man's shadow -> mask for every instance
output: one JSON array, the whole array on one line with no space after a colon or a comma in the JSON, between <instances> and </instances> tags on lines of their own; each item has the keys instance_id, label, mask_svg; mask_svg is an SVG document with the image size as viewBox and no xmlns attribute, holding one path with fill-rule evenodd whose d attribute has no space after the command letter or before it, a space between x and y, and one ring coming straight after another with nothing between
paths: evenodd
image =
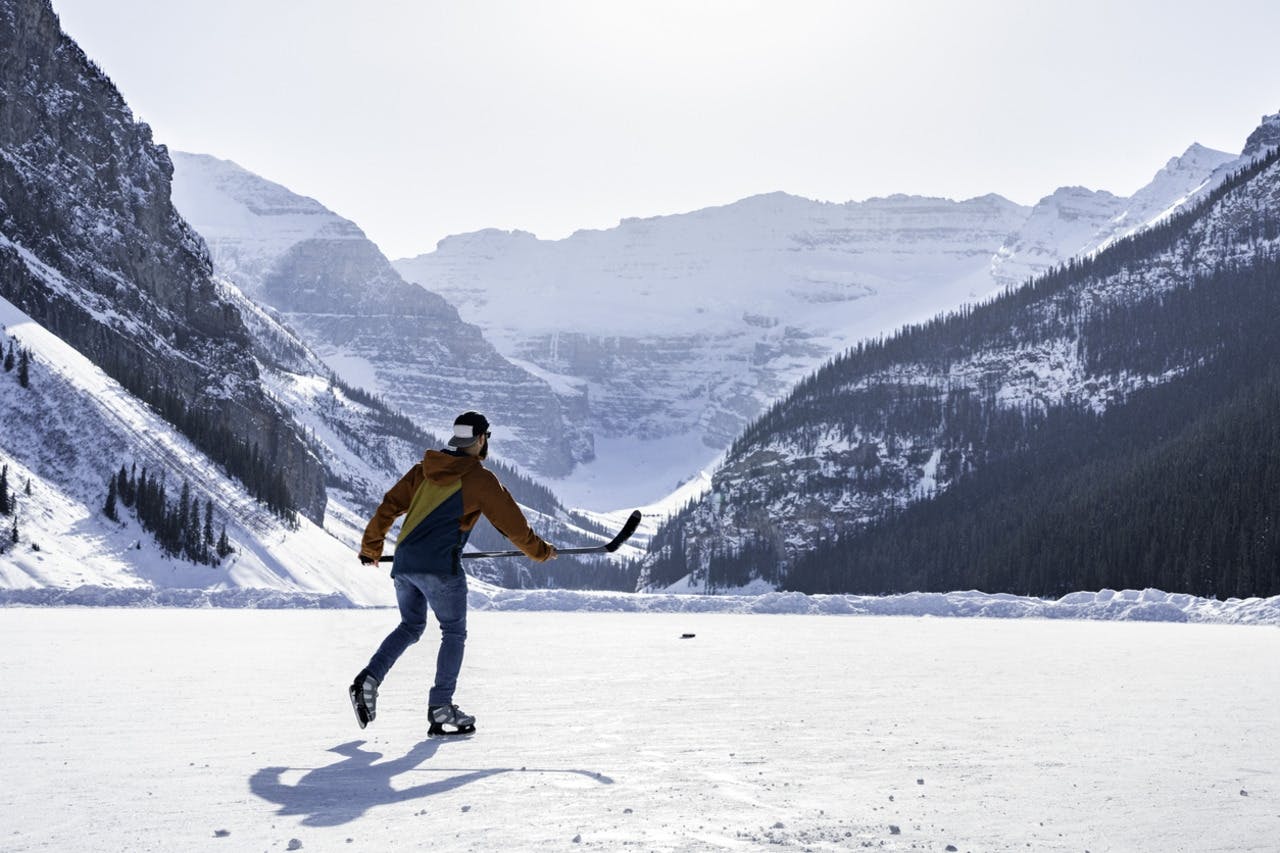
<instances>
[{"instance_id":1,"label":"man's shadow","mask_svg":"<svg viewBox=\"0 0 1280 853\"><path fill-rule=\"evenodd\" d=\"M303 826L335 826L354 821L374 806L404 802L439 794L481 779L503 773L516 772L514 768L495 768L462 772L450 777L397 790L390 784L394 777L413 770L436 754L443 741L439 739L428 739L417 744L402 758L379 762L383 754L362 749L365 741L359 740L338 745L328 750L345 757L330 766L309 769L296 784L285 784L280 777L291 768L267 767L255 772L248 782L251 792L262 799L279 805L278 815L307 815L302 821ZM612 784L612 779L597 773L573 770L548 771L536 769L534 772L552 772L582 775L604 784ZM442 767L439 772L451 772Z\"/></svg>"}]
</instances>

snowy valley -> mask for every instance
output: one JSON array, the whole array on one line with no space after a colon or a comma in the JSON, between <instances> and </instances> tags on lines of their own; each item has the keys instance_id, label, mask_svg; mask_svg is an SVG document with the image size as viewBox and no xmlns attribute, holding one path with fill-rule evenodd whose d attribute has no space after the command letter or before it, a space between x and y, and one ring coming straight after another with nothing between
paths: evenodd
<instances>
[{"instance_id":1,"label":"snowy valley","mask_svg":"<svg viewBox=\"0 0 1280 853\"><path fill-rule=\"evenodd\" d=\"M212 155L170 152L60 24L50 0L0 0L0 681L0 852L81 851L939 851L1219 851L1273 853L1280 828L1280 296L1280 115L1266 116L1238 156L1193 144L1129 198L1072 185L1025 207L993 194L962 200L899 195L833 205L779 192L554 240L492 229L449 237L427 254L391 262L357 225L309 197ZM467 560L466 655L455 700L478 718L474 735L427 737L439 618L379 685L376 719L356 721L347 686L400 616L385 565L360 565L355 551L373 507L467 407L493 419L494 469L537 531L558 546L599 546L640 506L643 525L613 556ZM509 541L484 521L467 547L505 550Z\"/></svg>"},{"instance_id":2,"label":"snowy valley","mask_svg":"<svg viewBox=\"0 0 1280 853\"><path fill-rule=\"evenodd\" d=\"M86 589L81 602L103 603L97 589L128 588L152 603L154 590L201 590L160 600L206 602L208 593L322 604L389 602L388 592L351 561L351 548L378 497L465 404L495 412L498 469L539 530L561 545L596 544L609 536L632 505L646 506L646 524L614 561L565 563L541 572L513 562L474 566L477 578L508 587L600 586L693 592L768 591L785 585L784 566L891 508L941 494L999 448L926 430L903 439L882 426L831 424L804 397L861 347L897 346L894 331L959 307L960 327L990 304L1036 292L1020 283L1108 247L1126 246L1148 227L1201 204L1276 143L1277 121L1268 118L1237 157L1193 144L1130 198L1069 186L1026 208L992 194L963 201L903 196L829 205L777 192L683 215L631 220L555 242L493 230L448 238L432 253L390 264L356 225L301 194L210 155L170 154L132 114L107 77L61 31L47 2L13 0L4 19L40 85L7 85L2 235L5 334L33 356L31 387L4 386L0 454L16 494L2 568L9 591ZM1098 411L1186 370L1209 350L1187 352L1158 371L1085 368L1075 327L1047 336L1034 323L967 346L962 358L926 353L846 383L835 394L977 393L998 409L1022 412L1070 399ZM1195 228L1182 243L1074 294L1098 312L1163 297L1194 275L1259 255L1271 237L1244 245L1238 223ZM187 541L168 547L127 504L138 468L164 485ZM1251 210L1268 206L1266 174L1252 184ZM776 441L765 436L783 414L794 434ZM482 528L472 544L500 548L502 536ZM1021 591L1054 602L1074 589L1060 588ZM105 515L113 486L121 491L120 521ZM225 527L228 547L216 562L207 556ZM711 569L738 560L730 578ZM1225 593L1248 590L1244 575Z\"/></svg>"},{"instance_id":3,"label":"snowy valley","mask_svg":"<svg viewBox=\"0 0 1280 853\"><path fill-rule=\"evenodd\" d=\"M642 505L664 497L697 472L709 470L741 431L802 378L849 346L1001 292L1167 215L1215 186L1239 158L1195 145L1161 169L1146 187L1127 199L1078 187L1061 189L1028 209L993 194L964 201L902 196L831 205L778 192L683 215L627 220L606 231L583 231L560 241L541 241L526 233L487 231L447 238L431 253L393 262L402 275L453 301L464 319L479 326L504 356L546 376L586 414L597 448L595 458L553 484L571 504L598 506L621 494Z\"/></svg>"}]
</instances>

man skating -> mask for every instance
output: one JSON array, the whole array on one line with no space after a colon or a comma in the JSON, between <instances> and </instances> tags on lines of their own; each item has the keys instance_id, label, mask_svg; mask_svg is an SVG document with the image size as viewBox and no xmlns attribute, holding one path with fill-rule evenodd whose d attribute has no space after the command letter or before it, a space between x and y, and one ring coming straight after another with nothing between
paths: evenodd
<instances>
[{"instance_id":1,"label":"man skating","mask_svg":"<svg viewBox=\"0 0 1280 853\"><path fill-rule=\"evenodd\" d=\"M464 713L452 702L466 640L467 582L460 563L463 548L481 513L529 558L539 562L555 558L557 550L534 533L514 499L482 462L487 456L490 424L482 414L470 410L457 417L448 450L431 450L388 491L366 529L359 554L362 564L376 564L381 556L385 538L396 518L405 515L396 545L392 570L401 623L389 634L348 690L361 729L375 718L378 688L399 656L422 636L430 607L442 629L434 682L428 698L430 734L464 734L474 731L475 717Z\"/></svg>"}]
</instances>

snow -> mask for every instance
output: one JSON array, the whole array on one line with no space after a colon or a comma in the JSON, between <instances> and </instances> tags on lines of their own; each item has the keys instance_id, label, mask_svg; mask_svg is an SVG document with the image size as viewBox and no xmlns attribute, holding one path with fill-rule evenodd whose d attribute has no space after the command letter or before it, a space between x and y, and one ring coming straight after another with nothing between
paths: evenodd
<instances>
[{"instance_id":1,"label":"snow","mask_svg":"<svg viewBox=\"0 0 1280 853\"><path fill-rule=\"evenodd\" d=\"M1280 626L1280 597L1217 600L1152 589L1071 593L1056 600L972 590L943 593L910 593L883 596L819 595L776 591L762 581L705 596L702 587L687 578L660 591L641 593L553 589L506 589L470 578L469 606L476 610L647 613L692 613L882 616L1170 622L1269 625ZM204 590L173 588L123 587L86 584L71 588L29 586L0 589L0 605L261 608L291 606L307 608L349 608L356 605L345 595L265 588ZM366 582L381 581L387 570L365 569ZM370 595L385 605L388 596Z\"/></svg>"},{"instance_id":2,"label":"snow","mask_svg":"<svg viewBox=\"0 0 1280 853\"><path fill-rule=\"evenodd\" d=\"M314 199L297 195L278 185L258 178L232 162L207 155L173 151L174 175L172 197L175 206L190 220L192 211L199 211L200 233L221 273L235 280L246 292L255 293L260 289L273 261L299 242L322 237L328 240L362 240L365 236L355 225L334 215Z\"/></svg>"},{"instance_id":3,"label":"snow","mask_svg":"<svg viewBox=\"0 0 1280 853\"><path fill-rule=\"evenodd\" d=\"M377 720L363 732L355 726L345 686L395 620L391 611L95 610L67 608L0 611L0 679L25 686L1 698L0 846L9 851L448 850L960 850L1006 851L1273 850L1280 833L1280 753L1275 702L1279 681L1280 632L1270 627L1089 622L668 614L474 612L457 701L479 719L476 737L441 741L425 739L424 704L435 644L411 648L382 687Z\"/></svg>"},{"instance_id":4,"label":"snow","mask_svg":"<svg viewBox=\"0 0 1280 853\"><path fill-rule=\"evenodd\" d=\"M596 459L578 466L572 478L552 481L551 486L562 502L569 506L596 508L593 512L641 508L648 514L672 512L688 501L697 497L709 486L710 474L724 454L713 455L710 463L691 477L687 461L700 451L709 452L700 438L691 434L646 440L632 437L606 438L597 436L595 441Z\"/></svg>"},{"instance_id":5,"label":"snow","mask_svg":"<svg viewBox=\"0 0 1280 853\"><path fill-rule=\"evenodd\" d=\"M303 518L294 529L271 517L233 480L162 419L79 352L38 324L8 301L0 298L0 327L34 355L30 390L8 381L0 389L0 421L6 433L0 461L10 466L11 483L32 482L32 495L19 495L22 541L0 554L0 584L7 588L50 587L64 590L82 585L152 589L244 588L323 596L338 592L359 605L387 604L394 600L380 578L359 570L349 530L342 541ZM152 537L124 512L120 524L108 521L100 511L108 477L131 460L176 482L189 478L194 498L212 500L236 551L218 570L163 556Z\"/></svg>"},{"instance_id":6,"label":"snow","mask_svg":"<svg viewBox=\"0 0 1280 853\"><path fill-rule=\"evenodd\" d=\"M444 239L435 252L394 263L403 275L450 299L468 322L477 324L506 360L547 384L583 434L573 453L581 464L549 483L568 504L599 509L663 502L691 473L708 467L745 425L807 373L847 346L982 298L1159 218L1219 180L1232 156L1193 144L1129 200L1079 187L1062 188L1029 209L992 195L961 201L900 195L836 205L776 192L681 215L624 220L614 229L581 231L564 240L542 241L530 234L489 229ZM360 228L309 199L221 159L180 153L175 155L174 201L207 240L218 267L253 295L284 250L315 236L361 239ZM367 359L332 345L318 350L347 381L386 394ZM593 440L595 459L583 462Z\"/></svg>"},{"instance_id":7,"label":"snow","mask_svg":"<svg viewBox=\"0 0 1280 853\"><path fill-rule=\"evenodd\" d=\"M637 503L654 503L670 493L670 476L652 461L653 438L687 438L659 445L677 479L710 465L752 419L825 360L855 343L995 295L1069 259L1155 222L1220 182L1234 156L1193 144L1129 199L1080 187L1063 187L1027 209L994 195L962 201L901 195L833 205L776 192L686 214L625 220L613 229L580 232L557 242L493 229L447 238L431 253L393 262L399 273L454 302L464 319L479 326L503 355L550 382L557 392L587 409L597 458L556 479L552 487L570 503L600 507L601 482L626 480Z\"/></svg>"}]
</instances>

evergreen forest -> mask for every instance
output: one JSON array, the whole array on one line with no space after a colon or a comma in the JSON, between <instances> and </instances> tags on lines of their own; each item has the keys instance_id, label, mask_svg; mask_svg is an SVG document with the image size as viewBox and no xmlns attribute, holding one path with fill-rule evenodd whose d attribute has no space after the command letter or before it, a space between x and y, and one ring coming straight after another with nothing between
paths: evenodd
<instances>
[{"instance_id":1,"label":"evergreen forest","mask_svg":"<svg viewBox=\"0 0 1280 853\"><path fill-rule=\"evenodd\" d=\"M716 484L736 523L737 545L726 550L697 535L696 504L670 519L651 544L650 584L667 585L700 566L711 590L737 586L757 577L800 592L877 594L968 589L1052 597L1080 589L1149 587L1215 597L1280 595L1280 261L1272 248L1280 235L1280 209L1246 195L1216 220L1212 251L1201 252L1206 212L1280 160L1275 152L1231 177L1197 207L996 299L855 347L807 379L749 428L730 450L729 460L743 460L781 434L810 453L822 436L884 435L888 458L902 446L940 449L939 477L949 488L912 502L888 501L870 521L830 517L827 535L786 555L768 507L834 475L794 468L785 476L739 469L736 482ZM1165 380L1131 392L1101 413L1080 399L1012 406L996 403L1000 377L969 385L898 377L947 377L951 366L982 352L1030 348L1053 341L1069 342L1087 374L1115 388L1123 376L1161 376ZM902 494L917 475L892 466L871 447L837 478L865 493ZM1092 299L1089 290L1105 280L1131 294L1123 299ZM1156 267L1176 286L1149 287Z\"/></svg>"}]
</instances>

